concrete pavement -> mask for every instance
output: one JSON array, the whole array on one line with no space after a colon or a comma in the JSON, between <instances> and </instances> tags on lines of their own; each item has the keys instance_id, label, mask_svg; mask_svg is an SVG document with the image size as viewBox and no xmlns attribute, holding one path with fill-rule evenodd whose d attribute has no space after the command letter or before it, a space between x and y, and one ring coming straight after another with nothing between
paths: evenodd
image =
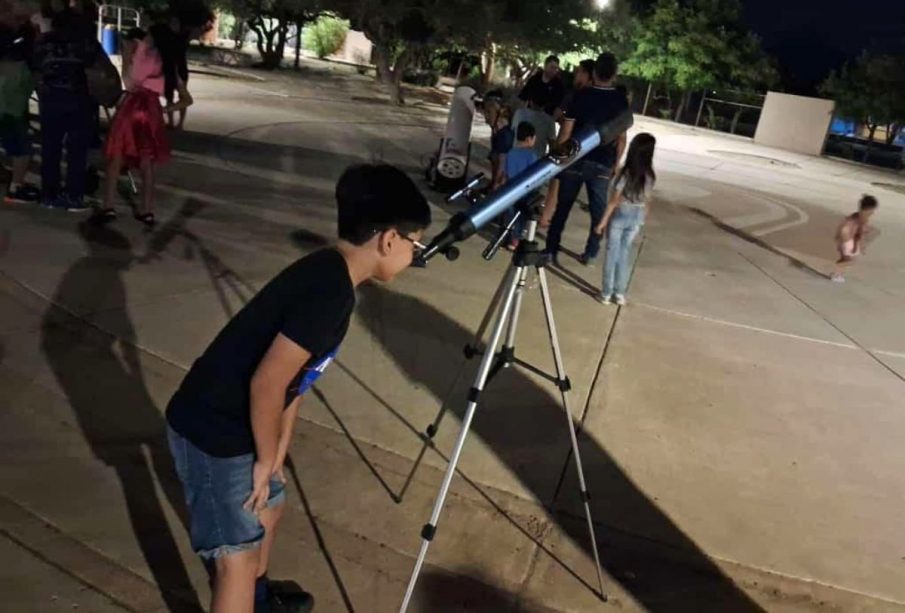
<instances>
[{"instance_id":1,"label":"concrete pavement","mask_svg":"<svg viewBox=\"0 0 905 613\"><path fill-rule=\"evenodd\" d=\"M756 147L747 141L643 119L636 126L659 136L657 201L640 247L627 309L603 308L589 297L599 285L600 265L587 269L570 260L550 279L591 492L610 600L604 605L593 595L594 572L576 489L562 410L549 384L529 373L505 370L490 388L476 419L416 597L418 611L763 610L905 610L901 521L905 344L901 311L905 196L881 185L903 183L901 176ZM107 230L89 229L72 216L20 207L1 211L0 287L1 495L10 502L0 530L40 559L65 562L23 573L38 577L63 572L129 610L194 610L207 600L206 576L188 548L178 490L165 452L161 411L189 364L253 291L298 255L325 244L333 234L332 186L342 169L355 161L387 160L416 174L439 137L445 116L430 104L399 110L381 103L371 85L355 75L246 81L197 75L188 133L177 136L175 161L161 172L161 227L150 236L126 215ZM338 361L305 404L293 449L294 473L284 537L275 554L273 575L295 578L317 595L321 610L390 611L399 604L476 366L460 356L505 268L504 257L483 263L481 240L464 244L461 260L412 271L391 286L362 287L357 314ZM842 287L819 276L832 266L832 225L869 189L880 198L879 236ZM537 295L529 294L522 320L518 354L547 369L552 366ZM447 409L434 450L424 449L420 433L444 405ZM579 248L588 222L576 210L565 245ZM21 602L36 607L41 595L23 588ZM437 229L455 207L436 207ZM3 561L25 555L9 546Z\"/></svg>"}]
</instances>

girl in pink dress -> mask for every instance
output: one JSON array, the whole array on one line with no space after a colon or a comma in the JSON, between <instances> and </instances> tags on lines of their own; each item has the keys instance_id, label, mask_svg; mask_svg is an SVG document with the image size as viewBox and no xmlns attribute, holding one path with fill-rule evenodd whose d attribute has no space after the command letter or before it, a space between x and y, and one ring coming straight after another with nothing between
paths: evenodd
<instances>
[{"instance_id":1,"label":"girl in pink dress","mask_svg":"<svg viewBox=\"0 0 905 613\"><path fill-rule=\"evenodd\" d=\"M107 163L104 201L101 209L95 213L95 218L104 221L112 221L117 215L112 205L116 194L118 179L123 169L140 168L142 177L142 192L141 205L136 205L134 217L151 229L156 223L153 203L155 166L169 160L171 150L164 123L164 109L160 102L165 86L163 61L151 35L139 30L128 33L124 49L123 58L126 92L113 120L105 145ZM193 101L180 80L177 84L180 100L166 108L166 112L187 108Z\"/></svg>"}]
</instances>

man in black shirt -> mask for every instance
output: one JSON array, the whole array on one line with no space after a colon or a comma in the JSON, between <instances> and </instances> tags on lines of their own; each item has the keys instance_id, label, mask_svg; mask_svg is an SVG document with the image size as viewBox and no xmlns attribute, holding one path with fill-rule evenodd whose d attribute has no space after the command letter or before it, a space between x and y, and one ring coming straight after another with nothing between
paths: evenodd
<instances>
[{"instance_id":1,"label":"man in black shirt","mask_svg":"<svg viewBox=\"0 0 905 613\"><path fill-rule=\"evenodd\" d=\"M212 612L266 610L276 600L293 611L309 611L314 599L303 593L287 604L287 595L271 592L266 576L268 558L284 499L282 470L302 394L307 391L332 360L347 331L355 302L354 287L371 278L387 282L410 265L422 231L430 222L430 208L416 186L402 171L387 165L365 165L348 168L336 186L339 240L335 247L316 252L295 262L269 282L224 328L190 370L167 408L170 447L190 508L192 547L214 571Z\"/></svg>"},{"instance_id":2,"label":"man in black shirt","mask_svg":"<svg viewBox=\"0 0 905 613\"><path fill-rule=\"evenodd\" d=\"M565 95L565 87L561 77L558 57L552 55L546 58L543 70L538 70L527 82L519 94L519 98L525 102L533 101L543 108L546 113L552 116Z\"/></svg>"},{"instance_id":3,"label":"man in black shirt","mask_svg":"<svg viewBox=\"0 0 905 613\"><path fill-rule=\"evenodd\" d=\"M601 236L592 231L602 218L605 210L608 185L614 169L621 158L626 144L626 136L623 132L614 143L599 146L561 174L558 201L546 239L546 250L553 255L555 261L560 248L562 233L582 184L587 188L591 217L591 227L584 251L579 260L586 265L599 254ZM603 53L596 60L593 86L576 93L564 116L564 121L559 138L559 143L566 143L575 132L589 125L598 127L616 118L629 107L625 95L612 86L618 70L617 58L609 53Z\"/></svg>"}]
</instances>

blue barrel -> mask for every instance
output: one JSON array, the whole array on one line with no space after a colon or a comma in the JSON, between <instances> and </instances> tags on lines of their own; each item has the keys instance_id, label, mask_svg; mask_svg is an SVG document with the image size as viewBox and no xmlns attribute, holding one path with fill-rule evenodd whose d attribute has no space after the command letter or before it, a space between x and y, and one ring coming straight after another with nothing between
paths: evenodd
<instances>
[{"instance_id":1,"label":"blue barrel","mask_svg":"<svg viewBox=\"0 0 905 613\"><path fill-rule=\"evenodd\" d=\"M114 55L118 53L118 33L115 27L111 25L108 25L104 27L102 35L102 46L107 55Z\"/></svg>"}]
</instances>

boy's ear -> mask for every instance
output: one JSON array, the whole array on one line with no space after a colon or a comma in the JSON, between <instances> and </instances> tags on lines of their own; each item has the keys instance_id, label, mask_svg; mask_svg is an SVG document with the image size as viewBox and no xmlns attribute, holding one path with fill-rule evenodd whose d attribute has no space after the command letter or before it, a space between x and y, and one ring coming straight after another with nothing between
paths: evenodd
<instances>
[{"instance_id":1,"label":"boy's ear","mask_svg":"<svg viewBox=\"0 0 905 613\"><path fill-rule=\"evenodd\" d=\"M378 242L377 245L380 255L385 256L390 254L398 238L394 229L389 229L380 233L375 237Z\"/></svg>"}]
</instances>

